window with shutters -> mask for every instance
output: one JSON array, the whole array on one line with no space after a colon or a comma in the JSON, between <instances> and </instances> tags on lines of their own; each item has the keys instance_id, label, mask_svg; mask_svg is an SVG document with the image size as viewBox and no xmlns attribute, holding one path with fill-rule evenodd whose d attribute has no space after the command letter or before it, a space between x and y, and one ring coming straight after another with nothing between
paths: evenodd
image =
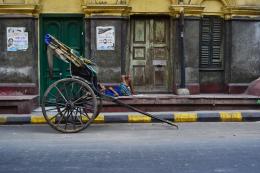
<instances>
[{"instance_id":1,"label":"window with shutters","mask_svg":"<svg viewBox=\"0 0 260 173\"><path fill-rule=\"evenodd\" d=\"M201 21L201 25L200 46L200 69L207 69L211 70L218 69L222 69L223 67L223 54L222 52L223 48L222 43L223 45L223 19L217 16L204 16Z\"/></svg>"}]
</instances>

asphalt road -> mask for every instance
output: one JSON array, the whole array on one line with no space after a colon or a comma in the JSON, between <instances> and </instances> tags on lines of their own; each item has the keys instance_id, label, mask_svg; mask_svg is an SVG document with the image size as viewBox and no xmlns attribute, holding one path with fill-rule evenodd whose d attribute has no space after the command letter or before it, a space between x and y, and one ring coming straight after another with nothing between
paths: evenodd
<instances>
[{"instance_id":1,"label":"asphalt road","mask_svg":"<svg viewBox=\"0 0 260 173\"><path fill-rule=\"evenodd\" d=\"M164 124L107 124L93 125L81 133L73 134L62 134L55 131L46 125L26 125L0 126L0 173L16 172L29 173L54 173L65 172L76 173L80 172L89 173L194 173L260 173L260 122L244 123L187 123L179 124L180 128L179 130Z\"/></svg>"}]
</instances>

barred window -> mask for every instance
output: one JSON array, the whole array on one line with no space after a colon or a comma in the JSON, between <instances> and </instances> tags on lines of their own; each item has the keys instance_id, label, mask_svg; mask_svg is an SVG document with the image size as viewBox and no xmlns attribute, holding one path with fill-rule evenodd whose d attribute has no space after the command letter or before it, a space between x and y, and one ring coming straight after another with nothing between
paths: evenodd
<instances>
[{"instance_id":1,"label":"barred window","mask_svg":"<svg viewBox=\"0 0 260 173\"><path fill-rule=\"evenodd\" d=\"M217 16L204 16L201 21L201 25L200 44L200 69L219 69L223 68L223 19Z\"/></svg>"}]
</instances>

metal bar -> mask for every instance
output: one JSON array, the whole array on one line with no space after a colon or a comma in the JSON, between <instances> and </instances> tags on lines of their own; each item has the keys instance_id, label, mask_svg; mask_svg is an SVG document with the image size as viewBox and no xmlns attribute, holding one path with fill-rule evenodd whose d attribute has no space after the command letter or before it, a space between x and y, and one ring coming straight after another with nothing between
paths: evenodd
<instances>
[{"instance_id":1,"label":"metal bar","mask_svg":"<svg viewBox=\"0 0 260 173\"><path fill-rule=\"evenodd\" d=\"M163 119L162 119L151 114L143 111L139 109L124 103L121 101L120 101L117 99L111 96L108 96L101 93L94 88L95 92L96 92L100 95L103 100L106 100L111 101L117 104L127 108L136 112L138 112L142 114L155 119L168 124L177 128L178 130L178 125L177 125L170 121Z\"/></svg>"},{"instance_id":2,"label":"metal bar","mask_svg":"<svg viewBox=\"0 0 260 173\"><path fill-rule=\"evenodd\" d=\"M113 102L125 107L136 112L138 112L142 114L155 119L168 124L177 128L178 130L178 126L170 121L162 119L151 114L143 111L139 109L124 103L116 99L114 99Z\"/></svg>"}]
</instances>

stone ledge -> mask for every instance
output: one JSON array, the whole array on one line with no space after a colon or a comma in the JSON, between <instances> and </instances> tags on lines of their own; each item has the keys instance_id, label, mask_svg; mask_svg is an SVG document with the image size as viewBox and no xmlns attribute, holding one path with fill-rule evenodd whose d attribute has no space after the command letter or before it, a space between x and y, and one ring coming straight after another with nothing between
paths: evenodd
<instances>
[{"instance_id":1,"label":"stone ledge","mask_svg":"<svg viewBox=\"0 0 260 173\"><path fill-rule=\"evenodd\" d=\"M227 92L230 94L240 94L244 93L249 85L248 83L231 83L227 84Z\"/></svg>"},{"instance_id":2,"label":"stone ledge","mask_svg":"<svg viewBox=\"0 0 260 173\"><path fill-rule=\"evenodd\" d=\"M13 95L17 96L22 95L34 95L38 94L38 89L36 84L34 83L0 83L0 96L6 96Z\"/></svg>"},{"instance_id":3,"label":"stone ledge","mask_svg":"<svg viewBox=\"0 0 260 173\"><path fill-rule=\"evenodd\" d=\"M0 4L0 15L1 13L16 14L26 14L35 15L33 14L38 13L39 9L39 4Z\"/></svg>"},{"instance_id":4,"label":"stone ledge","mask_svg":"<svg viewBox=\"0 0 260 173\"><path fill-rule=\"evenodd\" d=\"M115 4L87 4L82 6L84 12L88 15L97 14L95 13L102 14L113 14L122 15L126 14L130 12L132 8L131 7L127 5Z\"/></svg>"},{"instance_id":5,"label":"stone ledge","mask_svg":"<svg viewBox=\"0 0 260 173\"><path fill-rule=\"evenodd\" d=\"M260 97L242 94L235 94L231 95L225 94L208 94L190 95L180 96L168 94L169 95L163 95L155 94L153 95L138 95L118 97L118 99L125 103L141 109L147 111L178 111L213 110L225 110L242 109L240 110L249 109L255 109L259 111L260 107L257 103L257 99L258 101ZM102 111L109 112L125 112L130 110L111 102L105 101L103 103L103 107Z\"/></svg>"},{"instance_id":6,"label":"stone ledge","mask_svg":"<svg viewBox=\"0 0 260 173\"><path fill-rule=\"evenodd\" d=\"M8 113L23 114L27 114L32 112L32 110L38 106L38 95L25 95L21 96L0 96L0 113Z\"/></svg>"}]
</instances>

